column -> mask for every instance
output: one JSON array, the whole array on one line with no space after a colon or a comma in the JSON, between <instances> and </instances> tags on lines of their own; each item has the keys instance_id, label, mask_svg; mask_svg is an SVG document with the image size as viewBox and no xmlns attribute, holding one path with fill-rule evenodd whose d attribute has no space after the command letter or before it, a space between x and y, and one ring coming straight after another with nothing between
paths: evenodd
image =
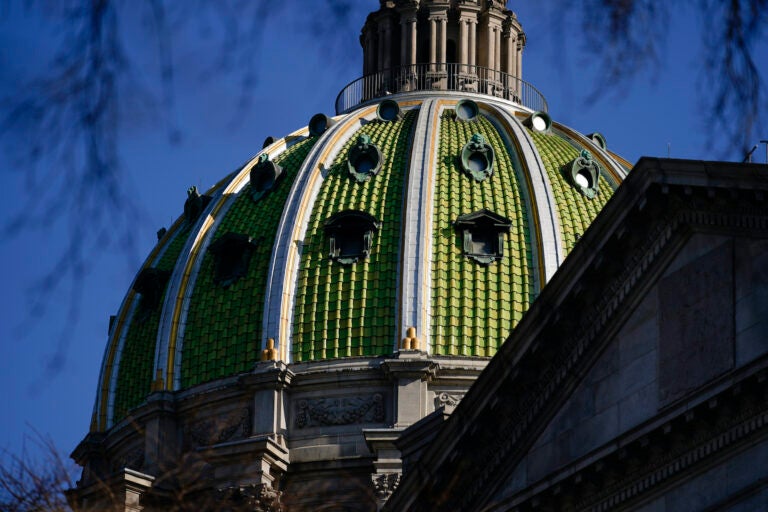
<instances>
[{"instance_id":1,"label":"column","mask_svg":"<svg viewBox=\"0 0 768 512\"><path fill-rule=\"evenodd\" d=\"M459 61L461 65L461 73L467 73L466 65L468 61L468 21L464 19L459 19Z\"/></svg>"},{"instance_id":2,"label":"column","mask_svg":"<svg viewBox=\"0 0 768 512\"><path fill-rule=\"evenodd\" d=\"M493 27L488 23L486 30L486 50L487 58L485 64L489 71L489 79L491 75L490 70L494 70L495 66L493 61L495 56L494 44L495 40L494 31Z\"/></svg>"},{"instance_id":3,"label":"column","mask_svg":"<svg viewBox=\"0 0 768 512\"><path fill-rule=\"evenodd\" d=\"M401 28L401 53L400 62L401 68L407 64L408 54L409 27L408 22L405 18L401 18L400 22Z\"/></svg>"},{"instance_id":4,"label":"column","mask_svg":"<svg viewBox=\"0 0 768 512\"><path fill-rule=\"evenodd\" d=\"M516 67L517 61L516 57L517 51L516 39L511 33L507 39L507 54L506 71L508 74L517 77Z\"/></svg>"},{"instance_id":5,"label":"column","mask_svg":"<svg viewBox=\"0 0 768 512\"><path fill-rule=\"evenodd\" d=\"M409 64L414 65L416 64L417 54L417 21L414 13L414 16L409 20L410 26L410 55Z\"/></svg>"},{"instance_id":6,"label":"column","mask_svg":"<svg viewBox=\"0 0 768 512\"><path fill-rule=\"evenodd\" d=\"M476 26L477 24L475 20L469 20L469 65L472 67L469 72L476 73L476 70L472 68L476 65Z\"/></svg>"},{"instance_id":7,"label":"column","mask_svg":"<svg viewBox=\"0 0 768 512\"><path fill-rule=\"evenodd\" d=\"M430 17L429 21L430 25L430 65L429 67L430 71L434 71L438 68L436 67L437 59L437 19Z\"/></svg>"},{"instance_id":8,"label":"column","mask_svg":"<svg viewBox=\"0 0 768 512\"><path fill-rule=\"evenodd\" d=\"M377 71L383 71L384 54L385 46L384 42L385 40L385 34L382 26L378 25L377 29L378 43Z\"/></svg>"},{"instance_id":9,"label":"column","mask_svg":"<svg viewBox=\"0 0 768 512\"><path fill-rule=\"evenodd\" d=\"M447 71L446 61L447 63L447 17L442 17L439 19L440 27L440 31L439 62L441 63L440 70L443 71Z\"/></svg>"},{"instance_id":10,"label":"column","mask_svg":"<svg viewBox=\"0 0 768 512\"><path fill-rule=\"evenodd\" d=\"M500 71L502 66L501 59L501 27L496 26L494 29L495 43L494 41L495 54L494 61L495 65L494 69L495 69L494 75L496 80L500 82Z\"/></svg>"},{"instance_id":11,"label":"column","mask_svg":"<svg viewBox=\"0 0 768 512\"><path fill-rule=\"evenodd\" d=\"M522 42L518 37L517 51L516 54L516 67L517 77L522 80L522 53L523 49Z\"/></svg>"},{"instance_id":12,"label":"column","mask_svg":"<svg viewBox=\"0 0 768 512\"><path fill-rule=\"evenodd\" d=\"M389 20L382 20L381 24L380 24L383 35L384 44L383 53L383 57L381 65L382 70L390 68L391 55L391 42L390 37L391 33L389 24Z\"/></svg>"}]
</instances>

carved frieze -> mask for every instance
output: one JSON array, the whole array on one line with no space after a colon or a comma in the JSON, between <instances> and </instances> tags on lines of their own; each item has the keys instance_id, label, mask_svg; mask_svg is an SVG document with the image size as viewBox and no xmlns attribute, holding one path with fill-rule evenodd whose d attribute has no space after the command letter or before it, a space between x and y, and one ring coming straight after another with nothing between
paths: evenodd
<instances>
[{"instance_id":1,"label":"carved frieze","mask_svg":"<svg viewBox=\"0 0 768 512\"><path fill-rule=\"evenodd\" d=\"M202 446L207 446L223 442L241 439L248 437L251 433L251 413L249 408L242 408L231 412L225 416L208 418L191 423L186 426L184 430L185 446L191 448Z\"/></svg>"},{"instance_id":2,"label":"carved frieze","mask_svg":"<svg viewBox=\"0 0 768 512\"><path fill-rule=\"evenodd\" d=\"M383 396L379 393L369 395L346 397L307 399L300 400L297 406L295 424L299 428L322 426L344 425L362 423L378 423L384 421L385 414L383 402Z\"/></svg>"}]
</instances>

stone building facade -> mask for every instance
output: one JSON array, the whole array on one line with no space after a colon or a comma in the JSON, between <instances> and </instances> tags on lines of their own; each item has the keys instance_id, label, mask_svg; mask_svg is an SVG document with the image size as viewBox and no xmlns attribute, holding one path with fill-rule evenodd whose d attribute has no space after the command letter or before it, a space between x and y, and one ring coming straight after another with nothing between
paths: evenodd
<instances>
[{"instance_id":1,"label":"stone building facade","mask_svg":"<svg viewBox=\"0 0 768 512\"><path fill-rule=\"evenodd\" d=\"M766 288L758 262L764 261L763 168L646 161L630 173L631 165L610 150L601 133L582 134L553 120L539 91L521 79L524 31L504 1L382 1L363 26L364 76L343 88L336 101L336 115L314 114L306 127L264 145L248 163L203 194L192 186L175 225L158 233L158 243L140 269L110 327L90 431L73 453L84 474L68 498L78 510L259 510L263 511L492 510L580 506L592 490L576 485L574 463L633 470L644 462L605 448L632 442L658 448L657 436L683 420L698 426L700 403L715 403L703 417L736 404L719 396L727 384L743 390L744 403L764 400L765 326L759 318ZM762 422L740 447L758 458ZM694 302L679 304L671 291L689 286ZM730 282L712 278L717 265L731 263ZM704 209L737 208L710 219ZM735 329L724 341L708 332ZM616 332L641 329L617 341ZM653 338L650 325L661 325L661 334ZM750 497L766 488L753 482ZM704 238L689 234L701 228Z\"/></svg>"}]
</instances>

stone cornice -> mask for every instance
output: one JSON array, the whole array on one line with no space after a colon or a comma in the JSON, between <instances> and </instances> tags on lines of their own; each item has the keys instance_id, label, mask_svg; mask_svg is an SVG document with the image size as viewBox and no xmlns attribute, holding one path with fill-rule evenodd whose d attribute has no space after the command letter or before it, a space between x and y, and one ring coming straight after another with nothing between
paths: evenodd
<instances>
[{"instance_id":1,"label":"stone cornice","mask_svg":"<svg viewBox=\"0 0 768 512\"><path fill-rule=\"evenodd\" d=\"M411 378L417 378L428 382L433 380L437 375L439 368L439 364L431 359L428 359L425 353L417 351L400 351L398 359L388 359L383 362L381 366L384 374L392 379Z\"/></svg>"},{"instance_id":2,"label":"stone cornice","mask_svg":"<svg viewBox=\"0 0 768 512\"><path fill-rule=\"evenodd\" d=\"M243 375L239 378L239 383L243 388L251 391L261 389L286 389L290 386L295 375L293 371L282 361L269 361L256 364L255 370L251 373Z\"/></svg>"},{"instance_id":3,"label":"stone cornice","mask_svg":"<svg viewBox=\"0 0 768 512\"><path fill-rule=\"evenodd\" d=\"M450 506L468 510L478 505L479 498L500 483L512 469L594 361L638 295L674 252L673 238L680 245L691 229L746 230L768 237L768 209L764 202L768 179L765 166L650 159L642 159L604 209L477 382L467 394L411 475L407 475L386 510L422 509L429 503L432 510L443 510ZM450 486L462 472L474 475L467 486Z\"/></svg>"}]
</instances>

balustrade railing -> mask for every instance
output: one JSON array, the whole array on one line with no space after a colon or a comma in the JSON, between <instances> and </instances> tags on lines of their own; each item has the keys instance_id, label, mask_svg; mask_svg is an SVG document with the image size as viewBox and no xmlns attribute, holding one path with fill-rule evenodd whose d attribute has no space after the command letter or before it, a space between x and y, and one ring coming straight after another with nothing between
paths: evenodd
<instances>
[{"instance_id":1,"label":"balustrade railing","mask_svg":"<svg viewBox=\"0 0 768 512\"><path fill-rule=\"evenodd\" d=\"M446 64L414 64L385 70L356 79L343 88L337 97L335 106L337 115L346 112L360 104L373 99L397 93L421 91L459 91L484 94L512 101L533 110L547 112L547 104L543 95L533 85L507 73L479 66L451 63Z\"/></svg>"}]
</instances>

